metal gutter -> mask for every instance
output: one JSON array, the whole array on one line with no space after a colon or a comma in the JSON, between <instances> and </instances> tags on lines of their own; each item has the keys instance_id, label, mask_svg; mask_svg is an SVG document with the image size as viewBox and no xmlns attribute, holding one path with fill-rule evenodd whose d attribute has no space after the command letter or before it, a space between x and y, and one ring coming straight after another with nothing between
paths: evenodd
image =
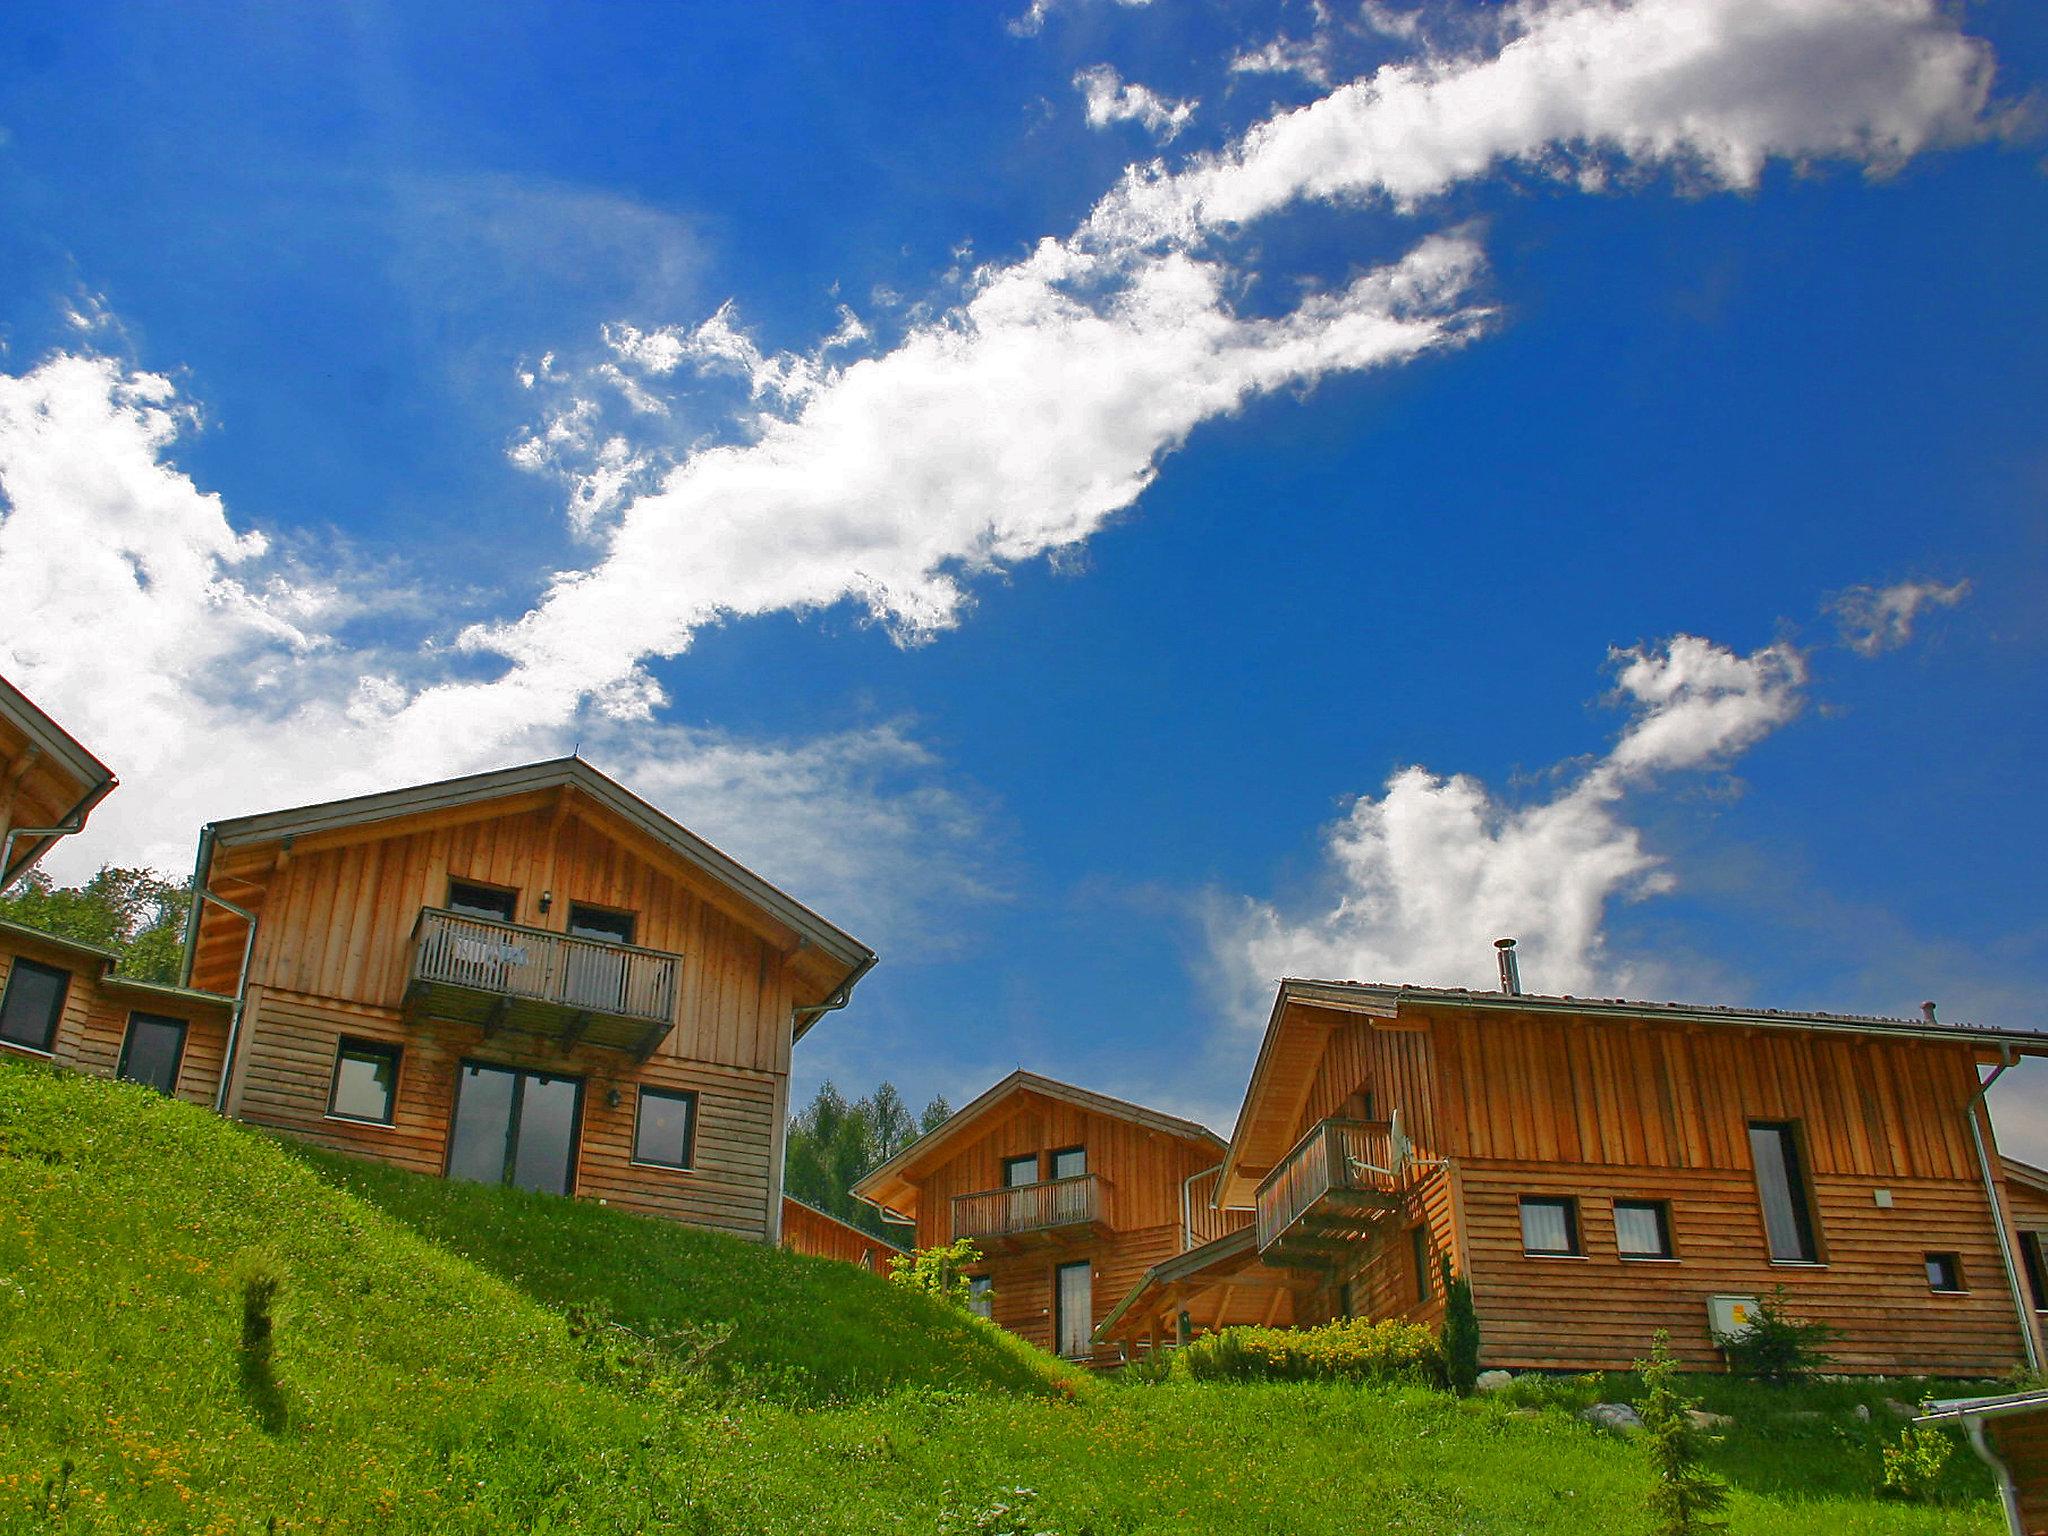
<instances>
[{"instance_id":1,"label":"metal gutter","mask_svg":"<svg viewBox=\"0 0 2048 1536\"><path fill-rule=\"evenodd\" d=\"M26 827L11 827L0 845L0 893L19 876L28 872L47 850L47 845L24 857L18 870L13 864L13 852L17 839L27 837L53 840L81 832L92 810L118 786L118 781L110 775L91 790L55 826L42 828Z\"/></svg>"},{"instance_id":2,"label":"metal gutter","mask_svg":"<svg viewBox=\"0 0 2048 1536\"><path fill-rule=\"evenodd\" d=\"M879 957L871 952L846 978L823 1004L793 1009L793 1015L802 1019L794 1027L792 1039L793 1044L804 1036L824 1014L842 1009L848 1004L854 986L878 963Z\"/></svg>"}]
</instances>

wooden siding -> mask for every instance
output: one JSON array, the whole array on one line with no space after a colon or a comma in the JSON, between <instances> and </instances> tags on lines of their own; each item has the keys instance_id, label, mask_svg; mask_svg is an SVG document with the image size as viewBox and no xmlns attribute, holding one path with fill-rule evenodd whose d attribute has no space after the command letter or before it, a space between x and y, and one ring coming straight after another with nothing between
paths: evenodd
<instances>
[{"instance_id":1,"label":"wooden siding","mask_svg":"<svg viewBox=\"0 0 2048 1536\"><path fill-rule=\"evenodd\" d=\"M1447 1166L1424 1178L1409 1190L1401 1210L1385 1217L1375 1241L1360 1245L1358 1256L1319 1283L1305 1282L1296 1310L1302 1322L1322 1322L1344 1316L1347 1290L1350 1316L1375 1319L1400 1319L1436 1327L1443 1319L1443 1300L1438 1257L1451 1256L1454 1269L1459 1268L1451 1170ZM1427 1234L1428 1294L1421 1295L1414 1272L1412 1232L1419 1227Z\"/></svg>"},{"instance_id":2,"label":"wooden siding","mask_svg":"<svg viewBox=\"0 0 2048 1536\"><path fill-rule=\"evenodd\" d=\"M105 1077L116 1075L132 1012L143 1012L184 1020L187 1030L175 1096L187 1102L210 1107L217 1092L229 1010L226 999L216 1003L130 989L104 976L105 960L57 944L11 935L0 938L0 994L17 955L66 971L71 978L52 1050L46 1055L0 1042L0 1053L51 1061L60 1066Z\"/></svg>"},{"instance_id":3,"label":"wooden siding","mask_svg":"<svg viewBox=\"0 0 2048 1536\"><path fill-rule=\"evenodd\" d=\"M850 1224L785 1195L783 1200L780 1246L792 1252L843 1261L885 1276L889 1271L888 1260L902 1250Z\"/></svg>"},{"instance_id":4,"label":"wooden siding","mask_svg":"<svg viewBox=\"0 0 2048 1536\"><path fill-rule=\"evenodd\" d=\"M404 994L413 928L422 909L446 904L450 879L516 890L515 922L564 933L574 903L634 913L637 945L682 955L676 1027L657 1048L658 1054L764 1072L788 1072L794 994L788 957L704 897L686 878L646 855L608 813L586 805L582 815L572 793L559 802L409 830L406 822L355 829L353 840L291 851L267 850L251 868L224 854L217 864L217 883L231 899L256 904L259 930L249 978L254 985L373 1008L398 1008ZM244 925L211 906L204 912L194 982L232 989L240 962ZM538 910L542 892L552 893L549 912Z\"/></svg>"},{"instance_id":5,"label":"wooden siding","mask_svg":"<svg viewBox=\"0 0 2048 1536\"><path fill-rule=\"evenodd\" d=\"M1435 1156L1437 1139L1431 1076L1431 1037L1420 1031L1390 1029L1382 1022L1347 1015L1330 1031L1325 1051L1315 1071L1295 1140L1319 1120L1340 1115L1356 1119L1388 1120L1398 1108L1405 1132L1420 1157ZM1371 1094L1371 1115L1366 1114L1362 1097Z\"/></svg>"},{"instance_id":6,"label":"wooden siding","mask_svg":"<svg viewBox=\"0 0 2048 1536\"><path fill-rule=\"evenodd\" d=\"M457 1074L464 1059L584 1078L584 1094L573 1193L623 1208L765 1240L769 1234L770 1166L776 1084L774 1075L660 1054L641 1067L619 1052L581 1046L566 1053L502 1037L487 1041L476 1027L404 1022L395 1008L376 1008L269 988L255 988L247 1005L231 1113L325 1146L439 1176L444 1171ZM375 1125L331 1117L326 1113L339 1040L343 1035L399 1045L401 1053L394 1125ZM696 1091L695 1167L680 1170L634 1164L631 1152L638 1086ZM621 1095L617 1107L606 1102L613 1088Z\"/></svg>"},{"instance_id":7,"label":"wooden siding","mask_svg":"<svg viewBox=\"0 0 2048 1536\"><path fill-rule=\"evenodd\" d=\"M1091 1329L1101 1324L1119 1301L1137 1285L1148 1269L1179 1252L1178 1218L1172 1225L1122 1231L1084 1241L995 1256L969 1272L990 1277L993 1289L991 1316L998 1325L1047 1350L1055 1349L1053 1305L1054 1274L1059 1265L1086 1260L1091 1266ZM1112 1364L1123 1357L1115 1346L1097 1346L1087 1358L1094 1364Z\"/></svg>"}]
</instances>

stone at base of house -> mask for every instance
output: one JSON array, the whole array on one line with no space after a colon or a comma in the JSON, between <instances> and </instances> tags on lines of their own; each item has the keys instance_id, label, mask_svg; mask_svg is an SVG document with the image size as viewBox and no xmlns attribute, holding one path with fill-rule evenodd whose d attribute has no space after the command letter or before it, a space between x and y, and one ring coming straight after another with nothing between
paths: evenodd
<instances>
[{"instance_id":1,"label":"stone at base of house","mask_svg":"<svg viewBox=\"0 0 2048 1536\"><path fill-rule=\"evenodd\" d=\"M1694 1408L1686 1410L1686 1416L1695 1429L1714 1430L1730 1426L1736 1421L1730 1416L1701 1409Z\"/></svg>"},{"instance_id":2,"label":"stone at base of house","mask_svg":"<svg viewBox=\"0 0 2048 1536\"><path fill-rule=\"evenodd\" d=\"M1490 1369L1479 1373L1475 1379L1475 1390L1482 1392L1493 1392L1505 1387L1513 1378L1510 1372L1500 1369Z\"/></svg>"},{"instance_id":3,"label":"stone at base of house","mask_svg":"<svg viewBox=\"0 0 2048 1536\"><path fill-rule=\"evenodd\" d=\"M1628 1435L1638 1432L1643 1428L1641 1417L1633 1406L1621 1403L1597 1403L1581 1411L1580 1418L1618 1434Z\"/></svg>"}]
</instances>

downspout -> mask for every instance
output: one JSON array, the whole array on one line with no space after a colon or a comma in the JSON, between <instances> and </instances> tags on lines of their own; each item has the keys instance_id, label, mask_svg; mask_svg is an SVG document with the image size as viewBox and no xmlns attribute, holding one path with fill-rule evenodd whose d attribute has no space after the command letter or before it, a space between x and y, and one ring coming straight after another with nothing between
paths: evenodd
<instances>
[{"instance_id":1,"label":"downspout","mask_svg":"<svg viewBox=\"0 0 2048 1536\"><path fill-rule=\"evenodd\" d=\"M202 832L193 881L193 896L187 919L186 950L182 967L182 983L190 986L202 904L209 902L244 921L246 929L244 948L233 998L220 1081L214 1106L217 1114L224 1114L234 1074L257 924L256 914L214 893L205 885L215 835L210 824Z\"/></svg>"},{"instance_id":2,"label":"downspout","mask_svg":"<svg viewBox=\"0 0 2048 1536\"><path fill-rule=\"evenodd\" d=\"M82 830L92 810L118 786L118 780L110 778L90 791L55 826L38 828L32 827L11 827L0 845L0 876L4 876L11 867L14 848L18 839L26 837L44 837L53 838L74 835ZM12 883L11 878L0 879L0 891Z\"/></svg>"},{"instance_id":3,"label":"downspout","mask_svg":"<svg viewBox=\"0 0 2048 1536\"><path fill-rule=\"evenodd\" d=\"M1976 1415L1965 1419L1966 1432L1974 1451L1992 1470L2011 1532L2018 1536L2024 1536L2025 1528L2017 1491L2009 1467L1991 1446L1986 1435L1984 1420Z\"/></svg>"},{"instance_id":4,"label":"downspout","mask_svg":"<svg viewBox=\"0 0 2048 1536\"><path fill-rule=\"evenodd\" d=\"M796 1033L807 1031L816 1020L826 1013L847 1007L854 986L878 963L878 956L871 954L860 963L822 1004L793 1009L793 1018L802 1021Z\"/></svg>"},{"instance_id":5,"label":"downspout","mask_svg":"<svg viewBox=\"0 0 2048 1536\"><path fill-rule=\"evenodd\" d=\"M1974 1150L1987 1199L2009 1292L2013 1300L2029 1370L2039 1372L2043 1366L2034 1330L2034 1321L2022 1289L2011 1241L1997 1195L1994 1177L1983 1136L1979 1109L1990 1089L2015 1062L2011 1046L2006 1045L2002 1059L1968 1102L1966 1109Z\"/></svg>"},{"instance_id":6,"label":"downspout","mask_svg":"<svg viewBox=\"0 0 2048 1536\"><path fill-rule=\"evenodd\" d=\"M1192 1204L1191 1189L1194 1181L1211 1174L1219 1173L1224 1164L1220 1163L1211 1168L1199 1170L1182 1181L1181 1190L1181 1222L1182 1234L1181 1253L1189 1252L1194 1246L1192 1230Z\"/></svg>"}]
</instances>

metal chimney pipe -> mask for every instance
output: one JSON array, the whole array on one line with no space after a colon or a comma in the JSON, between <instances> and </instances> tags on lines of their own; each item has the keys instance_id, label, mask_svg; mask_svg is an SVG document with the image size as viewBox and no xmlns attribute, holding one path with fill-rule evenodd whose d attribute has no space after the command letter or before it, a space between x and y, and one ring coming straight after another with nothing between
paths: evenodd
<instances>
[{"instance_id":1,"label":"metal chimney pipe","mask_svg":"<svg viewBox=\"0 0 2048 1536\"><path fill-rule=\"evenodd\" d=\"M1921 1003L1921 1009L1927 1023L1931 1025L1938 1023L1936 1015L1936 1002L1929 1000Z\"/></svg>"},{"instance_id":2,"label":"metal chimney pipe","mask_svg":"<svg viewBox=\"0 0 2048 1536\"><path fill-rule=\"evenodd\" d=\"M1520 995L1522 991L1516 949L1516 939L1509 937L1495 940L1498 960L1501 992L1506 995Z\"/></svg>"}]
</instances>

